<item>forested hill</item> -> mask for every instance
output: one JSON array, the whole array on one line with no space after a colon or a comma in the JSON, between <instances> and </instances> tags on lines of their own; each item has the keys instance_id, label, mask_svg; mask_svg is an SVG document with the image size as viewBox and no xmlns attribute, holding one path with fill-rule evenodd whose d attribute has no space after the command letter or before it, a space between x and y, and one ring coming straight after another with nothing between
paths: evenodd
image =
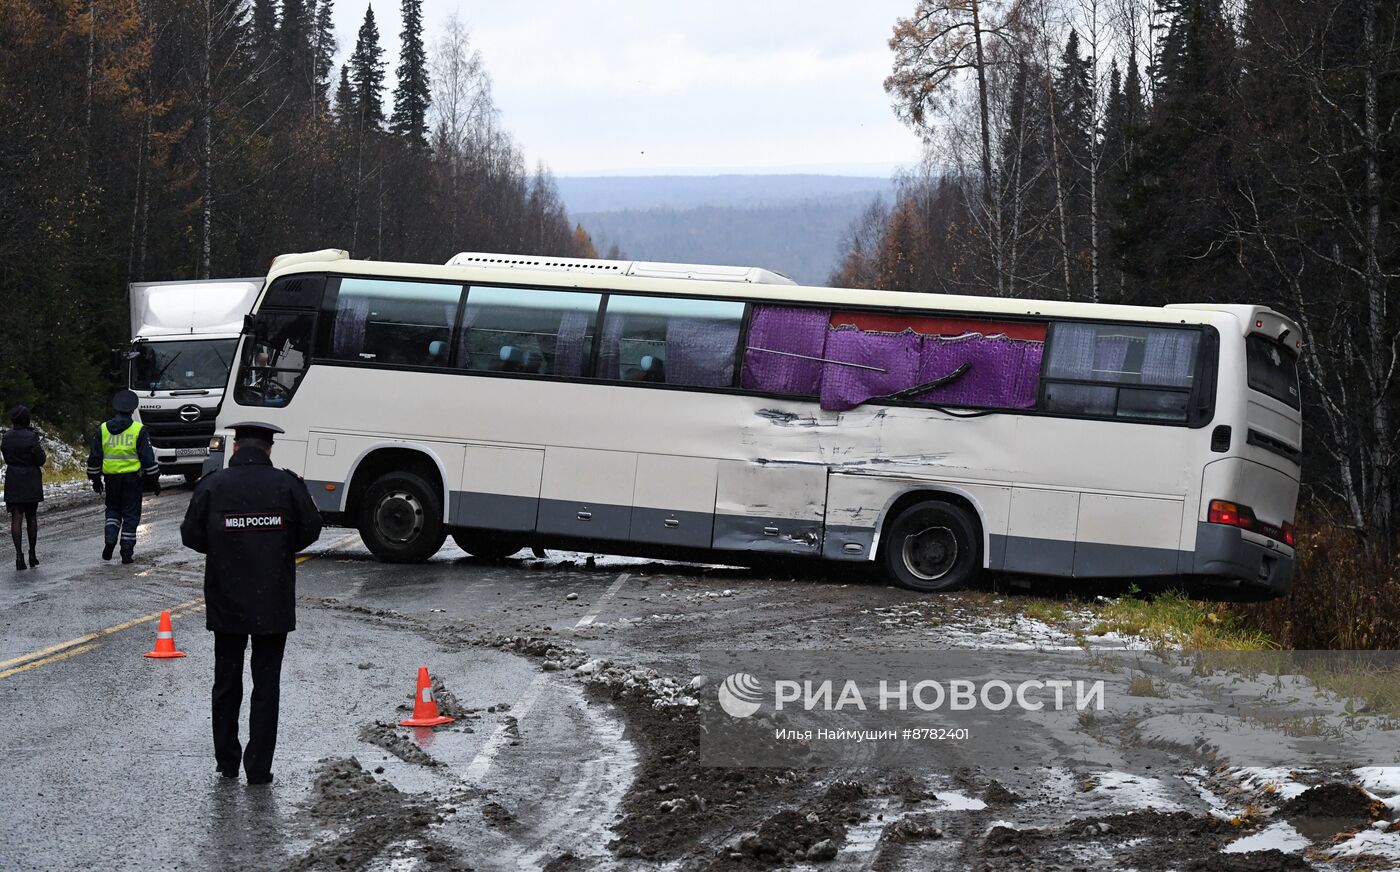
<instances>
[{"instance_id":1,"label":"forested hill","mask_svg":"<svg viewBox=\"0 0 1400 872\"><path fill-rule=\"evenodd\" d=\"M835 267L849 228L876 197L892 198L893 186L889 180L871 177L808 175L720 175L712 176L568 177L557 180L560 195L574 219L585 227L600 252L615 246L628 257L638 259L757 266L776 270L803 284L825 284Z\"/></svg>"},{"instance_id":2,"label":"forested hill","mask_svg":"<svg viewBox=\"0 0 1400 872\"><path fill-rule=\"evenodd\" d=\"M364 258L442 261L461 249L593 256L586 239L577 237L547 173L530 172L510 134L496 122L488 72L458 19L425 34L421 0L377 4L395 18L377 21L367 0L338 0L365 10L356 33L334 32L331 0L235 0L210 4L175 0L9 0L0 3L0 356L0 404L29 403L39 417L62 426L79 427L105 410L110 388L104 373L107 349L126 339L125 288L128 281L263 274L276 254L334 247ZM401 52L391 93L381 35L391 28L400 34ZM341 43L353 47L344 66L332 65Z\"/></svg>"}]
</instances>

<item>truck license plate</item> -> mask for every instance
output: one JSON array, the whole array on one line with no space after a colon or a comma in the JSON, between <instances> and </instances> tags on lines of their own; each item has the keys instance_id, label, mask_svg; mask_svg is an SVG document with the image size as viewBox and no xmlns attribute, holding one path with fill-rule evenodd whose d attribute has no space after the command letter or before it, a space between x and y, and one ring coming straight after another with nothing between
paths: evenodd
<instances>
[{"instance_id":1,"label":"truck license plate","mask_svg":"<svg viewBox=\"0 0 1400 872\"><path fill-rule=\"evenodd\" d=\"M175 455L178 457L203 456L207 456L208 452L208 448L180 448L175 450Z\"/></svg>"}]
</instances>

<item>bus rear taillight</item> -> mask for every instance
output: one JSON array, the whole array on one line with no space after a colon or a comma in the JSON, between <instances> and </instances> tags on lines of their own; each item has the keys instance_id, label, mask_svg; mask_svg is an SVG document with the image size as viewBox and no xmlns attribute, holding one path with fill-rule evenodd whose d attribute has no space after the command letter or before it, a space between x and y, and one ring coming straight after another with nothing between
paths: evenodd
<instances>
[{"instance_id":1,"label":"bus rear taillight","mask_svg":"<svg viewBox=\"0 0 1400 872\"><path fill-rule=\"evenodd\" d=\"M1230 501L1215 499L1209 503L1207 521L1211 523L1233 526L1263 535L1271 539L1282 542L1290 547L1294 547L1296 540L1295 529L1290 521L1277 526L1258 520L1250 507Z\"/></svg>"}]
</instances>

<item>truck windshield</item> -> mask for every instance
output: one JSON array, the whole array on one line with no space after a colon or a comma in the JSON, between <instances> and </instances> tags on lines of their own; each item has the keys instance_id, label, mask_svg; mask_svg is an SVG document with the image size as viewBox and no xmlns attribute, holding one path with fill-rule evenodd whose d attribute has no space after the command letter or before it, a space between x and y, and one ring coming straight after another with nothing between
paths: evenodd
<instances>
[{"instance_id":1,"label":"truck windshield","mask_svg":"<svg viewBox=\"0 0 1400 872\"><path fill-rule=\"evenodd\" d=\"M237 343L236 339L199 340L139 343L136 347L131 369L131 389L138 391L165 391L222 388L226 384L233 353Z\"/></svg>"},{"instance_id":2,"label":"truck windshield","mask_svg":"<svg viewBox=\"0 0 1400 872\"><path fill-rule=\"evenodd\" d=\"M1249 387L1281 401L1296 409L1301 406L1297 365L1297 355L1285 346L1262 335L1251 334L1246 337L1247 363L1247 375Z\"/></svg>"}]
</instances>

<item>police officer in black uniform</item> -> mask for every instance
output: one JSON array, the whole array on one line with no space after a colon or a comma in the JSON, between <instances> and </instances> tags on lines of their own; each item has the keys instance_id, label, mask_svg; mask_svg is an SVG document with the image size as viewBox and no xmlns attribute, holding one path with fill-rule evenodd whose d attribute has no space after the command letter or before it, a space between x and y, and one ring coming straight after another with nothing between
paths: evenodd
<instances>
[{"instance_id":1,"label":"police officer in black uniform","mask_svg":"<svg viewBox=\"0 0 1400 872\"><path fill-rule=\"evenodd\" d=\"M319 539L322 519L302 480L293 473L272 466L270 456L274 435L284 431L267 423L249 422L234 424L234 450L226 469L211 473L196 486L180 531L185 546L205 554L206 627L215 634L215 676L212 694L212 726L217 770L226 778L236 778L242 762L248 784L270 784L279 706L281 665L287 633L295 628L295 554ZM249 737L246 749L241 748L238 737L244 655L250 635L252 681Z\"/></svg>"}]
</instances>

